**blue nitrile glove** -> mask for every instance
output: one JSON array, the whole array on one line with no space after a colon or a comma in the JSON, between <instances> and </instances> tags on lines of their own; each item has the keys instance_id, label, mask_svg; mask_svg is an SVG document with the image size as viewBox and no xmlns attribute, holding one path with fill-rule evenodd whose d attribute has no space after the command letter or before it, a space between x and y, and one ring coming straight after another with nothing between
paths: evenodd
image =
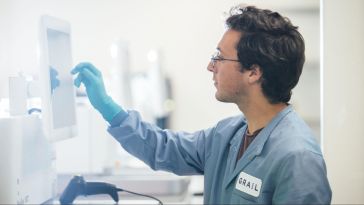
<instances>
[{"instance_id":1,"label":"blue nitrile glove","mask_svg":"<svg viewBox=\"0 0 364 205\"><path fill-rule=\"evenodd\" d=\"M50 73L51 89L51 94L53 94L54 90L58 87L60 86L60 81L57 77L58 75L58 71L51 66L50 67Z\"/></svg>"},{"instance_id":2,"label":"blue nitrile glove","mask_svg":"<svg viewBox=\"0 0 364 205\"><path fill-rule=\"evenodd\" d=\"M115 116L120 112L125 112L120 106L113 101L111 97L107 95L104 85L101 72L90 63L81 63L76 66L71 72L73 74L79 74L74 81L74 85L78 87L83 83L86 88L86 91L89 99L94 108L98 110L102 115L104 119L110 123Z\"/></svg>"}]
</instances>

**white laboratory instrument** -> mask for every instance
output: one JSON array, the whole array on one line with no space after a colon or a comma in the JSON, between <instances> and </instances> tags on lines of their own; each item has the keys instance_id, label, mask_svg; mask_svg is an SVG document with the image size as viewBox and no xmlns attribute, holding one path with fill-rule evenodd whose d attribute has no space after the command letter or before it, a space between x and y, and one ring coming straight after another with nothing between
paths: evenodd
<instances>
[{"instance_id":1,"label":"white laboratory instrument","mask_svg":"<svg viewBox=\"0 0 364 205\"><path fill-rule=\"evenodd\" d=\"M52 144L45 138L42 128L42 121L38 115L20 115L16 116L0 117L0 129L2 133L0 136L0 182L1 186L0 193L0 204L39 204L51 199L56 195L56 172L54 164L55 154Z\"/></svg>"},{"instance_id":2,"label":"white laboratory instrument","mask_svg":"<svg viewBox=\"0 0 364 205\"><path fill-rule=\"evenodd\" d=\"M9 108L10 112L4 113L0 116L0 128L1 132L0 139L0 204L40 204L55 199L57 192L57 179L55 163L56 161L56 156L53 142L76 136L76 131L75 94L73 86L73 78L70 73L70 69L72 69L70 37L70 31L69 24L65 21L47 16L42 16L40 23L40 89L37 83L27 81L24 76L13 77L9 78ZM42 111L34 109L40 113L28 113L33 107L27 106L30 98L40 97L41 96L42 104ZM42 90L41 95L36 91Z\"/></svg>"}]
</instances>

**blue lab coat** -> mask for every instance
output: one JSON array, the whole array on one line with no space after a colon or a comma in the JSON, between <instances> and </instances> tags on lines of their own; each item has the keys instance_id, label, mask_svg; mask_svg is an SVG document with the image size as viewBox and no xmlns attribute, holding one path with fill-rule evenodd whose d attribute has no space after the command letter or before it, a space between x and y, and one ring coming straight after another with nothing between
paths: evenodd
<instances>
[{"instance_id":1,"label":"blue lab coat","mask_svg":"<svg viewBox=\"0 0 364 205\"><path fill-rule=\"evenodd\" d=\"M283 110L257 135L240 160L236 163L237 154L243 139L243 135L247 127L246 120L242 115L225 119L217 123L214 127L192 133L163 130L151 124L142 121L138 113L130 110L127 117L116 116L108 129L109 133L130 153L143 161L155 170L163 170L172 172L178 175L204 175L204 204L211 204L330 204L332 193L328 182L325 163L319 147L310 129L298 115L293 110L289 105Z\"/></svg>"}]
</instances>

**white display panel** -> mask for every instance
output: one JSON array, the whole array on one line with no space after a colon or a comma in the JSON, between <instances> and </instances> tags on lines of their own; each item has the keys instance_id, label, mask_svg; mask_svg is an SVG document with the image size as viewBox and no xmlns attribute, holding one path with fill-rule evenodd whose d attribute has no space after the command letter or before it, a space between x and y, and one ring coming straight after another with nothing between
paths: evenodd
<instances>
[{"instance_id":1,"label":"white display panel","mask_svg":"<svg viewBox=\"0 0 364 205\"><path fill-rule=\"evenodd\" d=\"M73 85L73 77L70 72L72 68L72 56L71 47L70 26L68 22L48 16L41 16L40 45L40 73L42 92L42 114L45 133L48 139L52 141L56 141L76 136L77 132L76 127L75 89Z\"/></svg>"}]
</instances>

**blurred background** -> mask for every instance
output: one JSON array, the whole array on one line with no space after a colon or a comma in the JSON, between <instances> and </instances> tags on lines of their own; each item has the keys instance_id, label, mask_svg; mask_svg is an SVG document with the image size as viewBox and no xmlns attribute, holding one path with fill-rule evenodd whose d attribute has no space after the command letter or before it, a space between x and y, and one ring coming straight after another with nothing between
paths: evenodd
<instances>
[{"instance_id":1,"label":"blurred background","mask_svg":"<svg viewBox=\"0 0 364 205\"><path fill-rule=\"evenodd\" d=\"M69 21L71 25L73 60L74 64L84 61L89 61L102 71L108 92L126 108L139 110L144 118L163 127L175 130L194 131L210 127L223 118L241 113L235 105L222 103L215 100L212 76L206 68L212 54L224 31L224 22L226 14L232 6L243 3L277 11L291 19L292 23L298 26L306 42L306 63L298 86L294 89L291 103L313 130L323 150L327 165L329 178L333 193L333 203L364 203L364 197L363 132L361 128L364 111L361 107L364 98L362 90L363 59L364 27L361 21L364 16L361 11L364 7L364 1L358 0L341 1L337 0L307 0L303 1L281 0L251 0L247 1L225 0L186 0L182 1L168 0L60 0L0 0L0 98L8 98L8 76L17 76L19 72L39 79L38 50L38 25L40 16L46 14ZM203 190L203 177L178 178L162 172L157 174L149 170L139 161L128 155L106 132L107 125L98 113L89 106L82 89L78 93L78 113L79 137L57 143L57 166L60 182L69 175L79 173L92 175L99 174L113 176L112 181L123 181L123 186L129 186L142 192L154 193L144 188L141 182L127 182L127 179L132 179L131 172L142 175L168 178L168 183L177 182L175 193L183 193L186 188L195 198L189 203L202 202L200 196ZM158 84L148 90L144 82L149 76L156 76ZM155 95L162 96L151 106L147 103ZM126 93L123 89L128 86L133 93ZM120 67L128 71L120 74Z\"/></svg>"}]
</instances>

